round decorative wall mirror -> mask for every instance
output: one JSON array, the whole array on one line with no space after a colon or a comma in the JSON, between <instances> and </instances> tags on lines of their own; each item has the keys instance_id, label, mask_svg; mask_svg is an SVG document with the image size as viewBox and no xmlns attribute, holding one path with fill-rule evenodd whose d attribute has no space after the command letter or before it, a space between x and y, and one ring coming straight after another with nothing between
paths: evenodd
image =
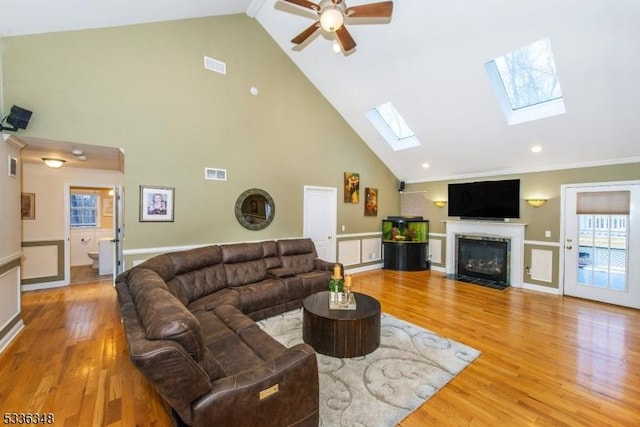
<instances>
[{"instance_id":1,"label":"round decorative wall mirror","mask_svg":"<svg viewBox=\"0 0 640 427\"><path fill-rule=\"evenodd\" d=\"M269 226L273 220L275 213L275 204L271 196L264 190L255 188L247 190L240 195L237 200L235 206L235 214L238 221L242 226L250 230L261 230Z\"/></svg>"}]
</instances>

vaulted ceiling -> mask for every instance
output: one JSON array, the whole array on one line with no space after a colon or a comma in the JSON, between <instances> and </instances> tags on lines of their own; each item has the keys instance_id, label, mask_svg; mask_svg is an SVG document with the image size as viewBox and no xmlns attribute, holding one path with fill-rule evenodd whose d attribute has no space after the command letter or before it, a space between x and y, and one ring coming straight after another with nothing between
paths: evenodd
<instances>
[{"instance_id":1,"label":"vaulted ceiling","mask_svg":"<svg viewBox=\"0 0 640 427\"><path fill-rule=\"evenodd\" d=\"M313 23L315 16L311 11L277 0L152 0L134 2L123 0L88 2L81 0L23 0L19 2L1 0L0 36L122 25L203 16L245 13L256 19L290 58L400 180L415 182L640 161L640 101L640 56L636 53L640 42L640 3L636 0L565 0L558 2L535 0L453 0L442 2L415 0L395 0L391 21L347 20L348 29L358 45L349 55L332 51L333 35L319 31L299 48L289 40ZM559 116L511 126L507 125L483 65L499 56L545 37L550 38L567 112ZM393 102L421 142L421 147L394 152L365 117L365 112L387 101ZM370 2L366 0L345 0L350 7ZM530 150L535 144L543 148L538 154Z\"/></svg>"}]
</instances>

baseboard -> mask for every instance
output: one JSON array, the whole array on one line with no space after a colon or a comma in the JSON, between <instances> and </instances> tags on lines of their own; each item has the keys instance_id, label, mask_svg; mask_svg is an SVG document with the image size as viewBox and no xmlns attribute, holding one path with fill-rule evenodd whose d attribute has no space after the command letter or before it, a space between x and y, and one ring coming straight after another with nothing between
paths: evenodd
<instances>
[{"instance_id":1,"label":"baseboard","mask_svg":"<svg viewBox=\"0 0 640 427\"><path fill-rule=\"evenodd\" d=\"M61 287L69 285L67 282L61 281L57 281L55 282L46 282L33 284L29 284L21 285L21 291L29 291L49 289Z\"/></svg>"},{"instance_id":2,"label":"baseboard","mask_svg":"<svg viewBox=\"0 0 640 427\"><path fill-rule=\"evenodd\" d=\"M519 288L521 289L525 289L540 292L556 295L562 295L562 293L558 288L554 288L533 284L528 283L524 282Z\"/></svg>"},{"instance_id":3,"label":"baseboard","mask_svg":"<svg viewBox=\"0 0 640 427\"><path fill-rule=\"evenodd\" d=\"M377 263L373 264L356 267L351 268L347 266L344 267L345 272L350 274L379 269L381 269L383 265L383 263Z\"/></svg>"},{"instance_id":4,"label":"baseboard","mask_svg":"<svg viewBox=\"0 0 640 427\"><path fill-rule=\"evenodd\" d=\"M24 327L23 319L20 319L12 328L7 331L7 333L0 338L0 353L2 353L17 336Z\"/></svg>"}]
</instances>

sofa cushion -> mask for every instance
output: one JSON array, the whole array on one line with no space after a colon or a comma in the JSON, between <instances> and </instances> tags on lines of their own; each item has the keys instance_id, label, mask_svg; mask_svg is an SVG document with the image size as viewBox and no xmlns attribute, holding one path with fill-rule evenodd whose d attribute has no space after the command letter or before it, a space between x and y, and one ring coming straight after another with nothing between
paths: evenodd
<instances>
[{"instance_id":1,"label":"sofa cushion","mask_svg":"<svg viewBox=\"0 0 640 427\"><path fill-rule=\"evenodd\" d=\"M275 269L283 267L279 256L276 241L262 241L263 253L263 257L265 261L267 270Z\"/></svg>"},{"instance_id":2,"label":"sofa cushion","mask_svg":"<svg viewBox=\"0 0 640 427\"><path fill-rule=\"evenodd\" d=\"M145 286L133 297L147 338L151 340L172 340L178 342L196 362L201 362L203 355L203 335L198 321L188 309L165 288L157 286Z\"/></svg>"},{"instance_id":3,"label":"sofa cushion","mask_svg":"<svg viewBox=\"0 0 640 427\"><path fill-rule=\"evenodd\" d=\"M220 364L226 375L234 375L272 358L286 350L286 347L279 343L259 328L256 323L236 308L224 305L210 311L202 311L195 314L207 333L204 338L206 347Z\"/></svg>"},{"instance_id":4,"label":"sofa cushion","mask_svg":"<svg viewBox=\"0 0 640 427\"><path fill-rule=\"evenodd\" d=\"M283 268L293 272L294 274L298 274L310 272L314 270L316 265L315 261L317 257L314 242L310 239L288 239L277 241L278 250L282 263Z\"/></svg>"},{"instance_id":5,"label":"sofa cushion","mask_svg":"<svg viewBox=\"0 0 640 427\"><path fill-rule=\"evenodd\" d=\"M241 286L258 282L264 280L268 277L267 273L266 264L263 257L263 249L261 243L241 243L225 245L221 247L225 273L228 286L233 287Z\"/></svg>"},{"instance_id":6,"label":"sofa cushion","mask_svg":"<svg viewBox=\"0 0 640 427\"><path fill-rule=\"evenodd\" d=\"M274 279L268 279L257 283L253 283L248 285L240 286L234 288L239 294L240 303L242 312L248 314L262 310L269 307L275 307L288 301L285 284L282 280Z\"/></svg>"}]
</instances>

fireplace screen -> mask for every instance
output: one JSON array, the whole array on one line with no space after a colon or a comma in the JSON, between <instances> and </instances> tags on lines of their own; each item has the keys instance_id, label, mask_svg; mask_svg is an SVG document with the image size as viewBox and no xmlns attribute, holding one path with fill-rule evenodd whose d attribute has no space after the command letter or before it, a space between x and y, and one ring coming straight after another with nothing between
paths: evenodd
<instances>
[{"instance_id":1,"label":"fireplace screen","mask_svg":"<svg viewBox=\"0 0 640 427\"><path fill-rule=\"evenodd\" d=\"M469 236L457 236L457 275L466 276L488 280L503 284L509 284L509 239Z\"/></svg>"}]
</instances>

